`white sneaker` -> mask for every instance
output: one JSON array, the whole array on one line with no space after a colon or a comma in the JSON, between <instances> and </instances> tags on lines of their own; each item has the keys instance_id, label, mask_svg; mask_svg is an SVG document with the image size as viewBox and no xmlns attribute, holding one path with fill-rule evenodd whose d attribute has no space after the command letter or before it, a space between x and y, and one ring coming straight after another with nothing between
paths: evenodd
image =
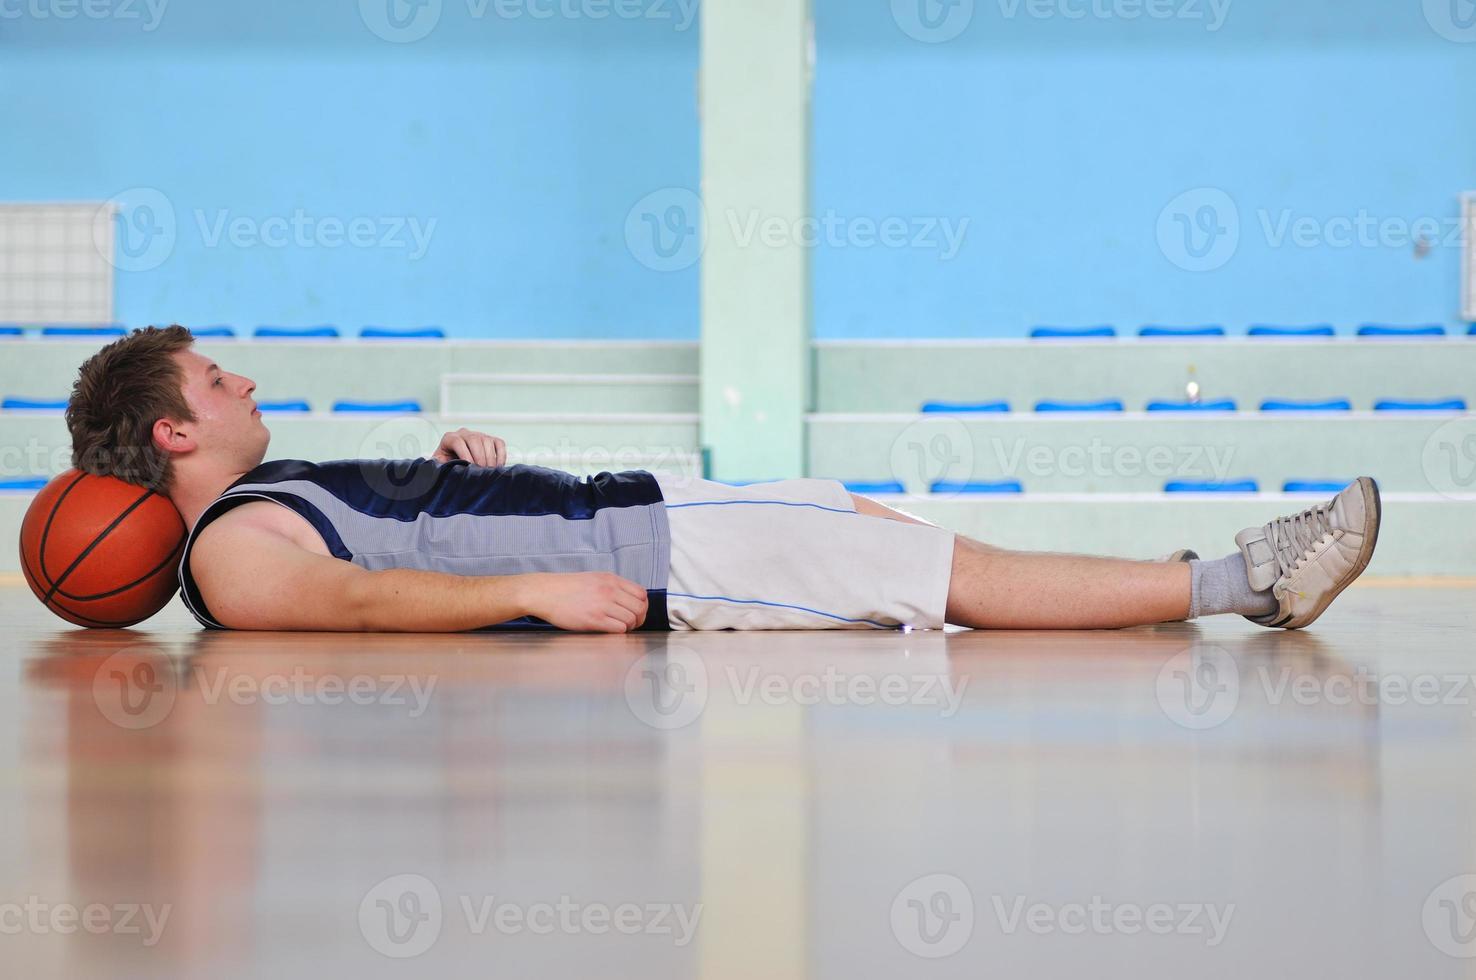
<instances>
[{"instance_id":1,"label":"white sneaker","mask_svg":"<svg viewBox=\"0 0 1476 980\"><path fill-rule=\"evenodd\" d=\"M1382 509L1377 482L1363 476L1326 503L1294 515L1280 518L1262 527L1243 530L1235 539L1245 559L1251 588L1257 591L1271 590L1280 608L1267 616L1245 617L1260 625L1298 630L1314 622L1330 603L1367 568L1376 546Z\"/></svg>"}]
</instances>

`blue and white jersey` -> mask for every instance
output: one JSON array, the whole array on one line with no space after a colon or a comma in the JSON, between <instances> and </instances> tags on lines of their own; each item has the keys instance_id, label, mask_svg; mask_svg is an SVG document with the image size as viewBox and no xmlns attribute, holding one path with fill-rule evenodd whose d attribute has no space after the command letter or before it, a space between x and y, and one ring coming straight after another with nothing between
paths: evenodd
<instances>
[{"instance_id":1,"label":"blue and white jersey","mask_svg":"<svg viewBox=\"0 0 1476 980\"><path fill-rule=\"evenodd\" d=\"M518 465L491 469L459 461L445 463L423 460L347 460L318 464L297 460L266 461L236 481L204 510L187 537L179 569L182 597L193 615L207 628L226 628L212 617L188 568L193 545L202 529L236 506L256 500L272 500L306 519L322 537L331 555L369 570L414 569L468 576L494 576L541 572L609 572L645 586L651 602L644 630L668 630L666 596L671 550L668 518L658 482L648 472L604 473L585 479L550 469ZM486 628L548 628L539 620L525 619Z\"/></svg>"}]
</instances>

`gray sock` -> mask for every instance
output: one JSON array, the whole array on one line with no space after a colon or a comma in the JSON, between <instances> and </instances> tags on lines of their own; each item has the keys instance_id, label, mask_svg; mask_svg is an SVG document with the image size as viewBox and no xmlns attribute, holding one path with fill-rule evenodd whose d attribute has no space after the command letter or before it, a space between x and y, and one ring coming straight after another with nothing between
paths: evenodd
<instances>
[{"instance_id":1,"label":"gray sock","mask_svg":"<svg viewBox=\"0 0 1476 980\"><path fill-rule=\"evenodd\" d=\"M1222 559L1210 561L1191 561L1192 591L1190 619L1213 615L1234 614L1250 616L1265 615L1277 610L1279 604L1270 591L1255 592L1249 586L1247 569L1242 554L1238 551Z\"/></svg>"}]
</instances>

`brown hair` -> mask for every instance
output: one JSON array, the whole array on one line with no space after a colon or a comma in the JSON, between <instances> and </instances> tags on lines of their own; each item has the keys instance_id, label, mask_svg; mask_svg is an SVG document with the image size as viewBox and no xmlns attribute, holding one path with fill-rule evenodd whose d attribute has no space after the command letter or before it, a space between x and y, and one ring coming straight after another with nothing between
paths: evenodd
<instances>
[{"instance_id":1,"label":"brown hair","mask_svg":"<svg viewBox=\"0 0 1476 980\"><path fill-rule=\"evenodd\" d=\"M172 355L189 347L195 339L186 328L176 325L165 328L147 327L105 346L82 365L65 413L72 440L72 466L91 474L111 476L162 492L168 492L171 474L168 455L153 444L153 424L162 417L192 423L195 419L182 392L184 375Z\"/></svg>"}]
</instances>

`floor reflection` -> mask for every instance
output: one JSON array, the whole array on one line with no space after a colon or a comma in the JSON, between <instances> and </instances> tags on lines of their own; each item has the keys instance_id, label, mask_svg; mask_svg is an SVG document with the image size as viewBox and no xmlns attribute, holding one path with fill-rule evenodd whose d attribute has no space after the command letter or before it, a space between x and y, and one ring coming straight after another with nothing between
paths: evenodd
<instances>
[{"instance_id":1,"label":"floor reflection","mask_svg":"<svg viewBox=\"0 0 1476 980\"><path fill-rule=\"evenodd\" d=\"M1452 664L1451 631L1401 632L1376 619L1315 633L1268 633L1232 622L1078 634L979 633L570 636L427 636L39 630L25 640L18 698L17 783L0 808L25 834L3 852L15 893L76 907L135 908L138 931L24 930L5 944L17 969L45 975L253 975L347 968L356 975L801 977L1048 975L1067 972L1244 976L1274 960L1291 973L1376 975L1418 962L1423 976L1460 975L1420 929L1420 907L1435 886L1459 871L1475 871L1476 787L1449 774L1470 769L1471 707L1397 700L1386 685ZM1235 912L1213 949L1202 934L1093 936L1020 927L1011 909L1087 906L1191 902ZM650 926L628 936L598 925L615 910L660 907L689 918L690 942ZM970 931L954 954L934 959L924 923L960 920L966 903ZM527 923L564 902L576 919L541 934Z\"/></svg>"}]
</instances>

